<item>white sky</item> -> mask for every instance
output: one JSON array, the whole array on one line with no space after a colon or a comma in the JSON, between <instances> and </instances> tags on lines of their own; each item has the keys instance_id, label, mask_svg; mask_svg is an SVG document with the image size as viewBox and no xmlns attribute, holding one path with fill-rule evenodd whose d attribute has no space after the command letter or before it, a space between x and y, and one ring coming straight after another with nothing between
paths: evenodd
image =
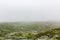
<instances>
[{"instance_id":1,"label":"white sky","mask_svg":"<svg viewBox=\"0 0 60 40\"><path fill-rule=\"evenodd\" d=\"M49 20L60 21L60 0L0 0L0 22L5 22L18 21L45 21Z\"/></svg>"}]
</instances>

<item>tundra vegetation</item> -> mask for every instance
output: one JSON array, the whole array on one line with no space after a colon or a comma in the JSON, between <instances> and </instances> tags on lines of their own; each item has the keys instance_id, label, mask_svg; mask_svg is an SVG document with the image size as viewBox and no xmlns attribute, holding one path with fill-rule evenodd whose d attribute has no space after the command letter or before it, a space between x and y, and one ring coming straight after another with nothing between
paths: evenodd
<instances>
[{"instance_id":1,"label":"tundra vegetation","mask_svg":"<svg viewBox=\"0 0 60 40\"><path fill-rule=\"evenodd\" d=\"M29 23L25 22L27 23L23 22L9 22L7 23L0 23L0 40L32 40L45 39L46 37L46 40L60 40L60 23L58 22L31 22Z\"/></svg>"}]
</instances>

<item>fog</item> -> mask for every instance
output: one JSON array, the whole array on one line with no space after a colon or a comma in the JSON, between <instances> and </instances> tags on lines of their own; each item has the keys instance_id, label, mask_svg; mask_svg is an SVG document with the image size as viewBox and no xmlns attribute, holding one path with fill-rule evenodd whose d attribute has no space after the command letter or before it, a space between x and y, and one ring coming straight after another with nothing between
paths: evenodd
<instances>
[{"instance_id":1,"label":"fog","mask_svg":"<svg viewBox=\"0 0 60 40\"><path fill-rule=\"evenodd\" d=\"M26 21L24 22L31 21L60 21L60 0L0 0L0 22L7 22L20 21Z\"/></svg>"}]
</instances>

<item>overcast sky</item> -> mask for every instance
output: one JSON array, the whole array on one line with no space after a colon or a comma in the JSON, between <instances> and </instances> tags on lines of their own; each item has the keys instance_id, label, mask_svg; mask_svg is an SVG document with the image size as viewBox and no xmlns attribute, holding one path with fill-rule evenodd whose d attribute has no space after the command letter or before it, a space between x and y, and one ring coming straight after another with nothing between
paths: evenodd
<instances>
[{"instance_id":1,"label":"overcast sky","mask_svg":"<svg viewBox=\"0 0 60 40\"><path fill-rule=\"evenodd\" d=\"M0 22L5 22L18 21L46 21L51 20L56 21L60 21L60 0L0 0Z\"/></svg>"}]
</instances>

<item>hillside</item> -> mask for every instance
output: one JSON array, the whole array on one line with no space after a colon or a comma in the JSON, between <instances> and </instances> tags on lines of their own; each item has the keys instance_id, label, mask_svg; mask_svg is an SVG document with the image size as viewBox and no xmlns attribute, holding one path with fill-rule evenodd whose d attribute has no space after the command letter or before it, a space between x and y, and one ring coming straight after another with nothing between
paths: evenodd
<instances>
[{"instance_id":1,"label":"hillside","mask_svg":"<svg viewBox=\"0 0 60 40\"><path fill-rule=\"evenodd\" d=\"M60 23L58 22L9 22L5 23L0 23L0 38L1 36L4 40L5 39L9 37L9 39L14 38L21 37L34 38L35 35L41 32L45 32L49 30L55 29L56 28L60 28Z\"/></svg>"}]
</instances>

